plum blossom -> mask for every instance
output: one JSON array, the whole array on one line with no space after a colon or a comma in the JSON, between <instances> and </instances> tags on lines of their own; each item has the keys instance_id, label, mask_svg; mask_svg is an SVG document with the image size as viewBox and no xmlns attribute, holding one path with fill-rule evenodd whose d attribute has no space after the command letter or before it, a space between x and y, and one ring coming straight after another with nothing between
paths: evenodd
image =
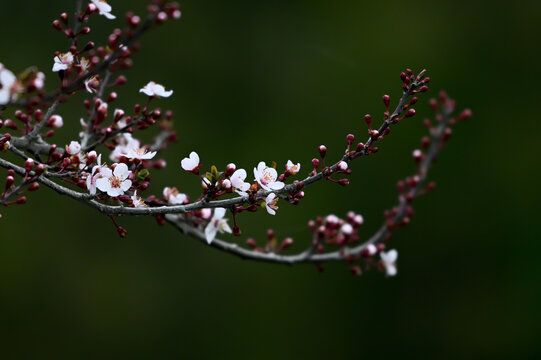
<instances>
[{"instance_id":1,"label":"plum blossom","mask_svg":"<svg viewBox=\"0 0 541 360\"><path fill-rule=\"evenodd\" d=\"M155 156L157 152L156 151L150 152L147 150L143 148L137 147L130 147L127 152L125 156L131 160L136 159L143 160L147 160L151 159Z\"/></svg>"},{"instance_id":2,"label":"plum blossom","mask_svg":"<svg viewBox=\"0 0 541 360\"><path fill-rule=\"evenodd\" d=\"M66 152L70 155L77 155L81 150L81 145L76 141L71 141L69 145L66 146Z\"/></svg>"},{"instance_id":3,"label":"plum blossom","mask_svg":"<svg viewBox=\"0 0 541 360\"><path fill-rule=\"evenodd\" d=\"M254 172L255 180L260 184L262 188L268 191L275 190L279 190L285 186L284 182L276 181L277 177L277 172L274 168L265 166L267 165L263 161L258 164L257 168L254 168Z\"/></svg>"},{"instance_id":4,"label":"plum blossom","mask_svg":"<svg viewBox=\"0 0 541 360\"><path fill-rule=\"evenodd\" d=\"M17 91L18 80L14 74L9 70L4 67L2 63L0 63L0 105L6 104L10 102L14 98Z\"/></svg>"},{"instance_id":5,"label":"plum blossom","mask_svg":"<svg viewBox=\"0 0 541 360\"><path fill-rule=\"evenodd\" d=\"M107 192L108 196L115 197L122 195L131 187L132 183L128 178L131 173L128 169L127 165L123 163L117 163L113 172L108 168L101 169L102 177L96 180L96 185L99 190L103 192Z\"/></svg>"},{"instance_id":6,"label":"plum blossom","mask_svg":"<svg viewBox=\"0 0 541 360\"><path fill-rule=\"evenodd\" d=\"M150 97L168 97L173 94L173 90L168 90L167 92L163 86L152 81L151 81L146 85L139 91Z\"/></svg>"},{"instance_id":7,"label":"plum blossom","mask_svg":"<svg viewBox=\"0 0 541 360\"><path fill-rule=\"evenodd\" d=\"M112 7L104 0L91 0L92 3L96 6L98 10L100 15L102 15L109 19L114 19L117 17L111 14Z\"/></svg>"},{"instance_id":8,"label":"plum blossom","mask_svg":"<svg viewBox=\"0 0 541 360\"><path fill-rule=\"evenodd\" d=\"M104 176L102 172L102 169L106 168L106 165L102 165L101 162L101 154L100 154L97 159L97 165L95 165L92 169L91 173L87 176L86 181L86 185L91 195L95 195L96 193L96 181Z\"/></svg>"},{"instance_id":9,"label":"plum blossom","mask_svg":"<svg viewBox=\"0 0 541 360\"><path fill-rule=\"evenodd\" d=\"M73 62L74 58L72 53L71 52L67 52L67 53L57 55L54 59L54 64L52 70L53 72L57 72L59 71L68 69Z\"/></svg>"},{"instance_id":10,"label":"plum blossom","mask_svg":"<svg viewBox=\"0 0 541 360\"><path fill-rule=\"evenodd\" d=\"M287 164L286 165L286 170L290 175L294 175L298 173L300 170L300 163L294 164L293 164L291 160L288 160Z\"/></svg>"},{"instance_id":11,"label":"plum blossom","mask_svg":"<svg viewBox=\"0 0 541 360\"><path fill-rule=\"evenodd\" d=\"M82 72L86 72L89 68L90 64L90 61L84 57L80 57L79 61L79 65L82 71Z\"/></svg>"},{"instance_id":12,"label":"plum blossom","mask_svg":"<svg viewBox=\"0 0 541 360\"><path fill-rule=\"evenodd\" d=\"M211 244L214 239L215 239L217 232L223 233L225 232L232 233L232 230L224 217L226 213L226 208L215 208L213 217L212 218L204 230L207 243Z\"/></svg>"},{"instance_id":13,"label":"plum blossom","mask_svg":"<svg viewBox=\"0 0 541 360\"><path fill-rule=\"evenodd\" d=\"M394 276L397 274L396 261L398 257L398 252L394 249L391 250L387 252L381 252L380 254L382 262L383 265L385 269L388 276Z\"/></svg>"},{"instance_id":14,"label":"plum blossom","mask_svg":"<svg viewBox=\"0 0 541 360\"><path fill-rule=\"evenodd\" d=\"M96 93L100 83L99 76L95 75L85 80L84 83L86 89L88 93Z\"/></svg>"},{"instance_id":15,"label":"plum blossom","mask_svg":"<svg viewBox=\"0 0 541 360\"><path fill-rule=\"evenodd\" d=\"M231 178L231 183L236 192L241 195L246 195L246 191L250 188L250 183L244 181L246 180L247 174L245 170L243 169L238 169L231 175L230 180Z\"/></svg>"},{"instance_id":16,"label":"plum blossom","mask_svg":"<svg viewBox=\"0 0 541 360\"><path fill-rule=\"evenodd\" d=\"M266 197L265 202L266 209L269 214L274 215L276 214L276 210L278 210L278 206L276 204L278 200L278 199L274 193L271 193Z\"/></svg>"},{"instance_id":17,"label":"plum blossom","mask_svg":"<svg viewBox=\"0 0 541 360\"><path fill-rule=\"evenodd\" d=\"M192 172L198 172L199 162L200 160L198 155L196 152L192 151L189 156L189 158L184 158L181 162L181 166L185 171Z\"/></svg>"},{"instance_id":18,"label":"plum blossom","mask_svg":"<svg viewBox=\"0 0 541 360\"><path fill-rule=\"evenodd\" d=\"M44 87L45 78L45 74L42 72L38 72L32 81L32 83L35 88L35 89L40 90Z\"/></svg>"},{"instance_id":19,"label":"plum blossom","mask_svg":"<svg viewBox=\"0 0 541 360\"><path fill-rule=\"evenodd\" d=\"M141 198L142 197L137 197L137 191L135 191L133 195L131 197L132 202L135 208L138 208L147 207L147 206Z\"/></svg>"},{"instance_id":20,"label":"plum blossom","mask_svg":"<svg viewBox=\"0 0 541 360\"><path fill-rule=\"evenodd\" d=\"M120 157L125 156L126 158L130 149L136 148L140 148L140 141L135 138L129 133L121 133L118 137L118 144L110 155L110 159L113 161L119 161Z\"/></svg>"},{"instance_id":21,"label":"plum blossom","mask_svg":"<svg viewBox=\"0 0 541 360\"><path fill-rule=\"evenodd\" d=\"M180 205L184 203L187 199L187 195L178 191L177 188L173 187L165 187L163 190L163 195L167 202L171 205Z\"/></svg>"}]
</instances>

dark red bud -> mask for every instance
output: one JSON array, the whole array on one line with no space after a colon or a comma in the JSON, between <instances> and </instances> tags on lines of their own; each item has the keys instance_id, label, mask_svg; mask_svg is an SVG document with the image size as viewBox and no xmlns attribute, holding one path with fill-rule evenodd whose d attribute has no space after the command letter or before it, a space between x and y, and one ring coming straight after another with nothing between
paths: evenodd
<instances>
[{"instance_id":1,"label":"dark red bud","mask_svg":"<svg viewBox=\"0 0 541 360\"><path fill-rule=\"evenodd\" d=\"M30 191L34 191L38 190L40 186L38 182L34 182L29 186L28 190Z\"/></svg>"},{"instance_id":2,"label":"dark red bud","mask_svg":"<svg viewBox=\"0 0 541 360\"><path fill-rule=\"evenodd\" d=\"M320 145L318 149L320 154L321 158L324 158L326 154L327 149L325 145Z\"/></svg>"},{"instance_id":3,"label":"dark red bud","mask_svg":"<svg viewBox=\"0 0 541 360\"><path fill-rule=\"evenodd\" d=\"M117 231L120 237L123 238L127 235L127 230L120 226L118 226L117 229Z\"/></svg>"},{"instance_id":4,"label":"dark red bud","mask_svg":"<svg viewBox=\"0 0 541 360\"><path fill-rule=\"evenodd\" d=\"M61 13L60 18L64 24L68 24L69 18L68 14L65 12L63 13Z\"/></svg>"},{"instance_id":5,"label":"dark red bud","mask_svg":"<svg viewBox=\"0 0 541 360\"><path fill-rule=\"evenodd\" d=\"M347 137L347 141L348 145L350 145L354 142L355 138L356 137L352 134L348 134Z\"/></svg>"},{"instance_id":6,"label":"dark red bud","mask_svg":"<svg viewBox=\"0 0 541 360\"><path fill-rule=\"evenodd\" d=\"M465 109L459 116L459 120L464 121L462 120L466 120L472 117L472 111L469 109Z\"/></svg>"},{"instance_id":7,"label":"dark red bud","mask_svg":"<svg viewBox=\"0 0 541 360\"><path fill-rule=\"evenodd\" d=\"M45 166L42 164L38 164L36 168L35 173L38 177L40 175L45 171Z\"/></svg>"},{"instance_id":8,"label":"dark red bud","mask_svg":"<svg viewBox=\"0 0 541 360\"><path fill-rule=\"evenodd\" d=\"M63 29L61 22L57 19L55 20L54 20L52 24L55 29L59 31L62 31Z\"/></svg>"},{"instance_id":9,"label":"dark red bud","mask_svg":"<svg viewBox=\"0 0 541 360\"><path fill-rule=\"evenodd\" d=\"M428 91L428 86L424 85L419 89L419 92L424 92Z\"/></svg>"},{"instance_id":10,"label":"dark red bud","mask_svg":"<svg viewBox=\"0 0 541 360\"><path fill-rule=\"evenodd\" d=\"M21 204L25 204L27 202L27 198L24 196L23 196L19 198L15 201L15 203L20 205Z\"/></svg>"},{"instance_id":11,"label":"dark red bud","mask_svg":"<svg viewBox=\"0 0 541 360\"><path fill-rule=\"evenodd\" d=\"M383 98L383 102L387 109L389 107L390 101L390 96L388 95L383 95L382 100Z\"/></svg>"},{"instance_id":12,"label":"dark red bud","mask_svg":"<svg viewBox=\"0 0 541 360\"><path fill-rule=\"evenodd\" d=\"M288 237L289 238L284 239L279 249L282 250L286 249L287 248L293 244L293 239Z\"/></svg>"},{"instance_id":13,"label":"dark red bud","mask_svg":"<svg viewBox=\"0 0 541 360\"><path fill-rule=\"evenodd\" d=\"M414 116L416 112L415 109L412 108L408 109L408 110L405 115L405 117L410 117Z\"/></svg>"},{"instance_id":14,"label":"dark red bud","mask_svg":"<svg viewBox=\"0 0 541 360\"><path fill-rule=\"evenodd\" d=\"M370 126L371 122L371 115L367 114L364 117L364 119L367 125Z\"/></svg>"},{"instance_id":15,"label":"dark red bud","mask_svg":"<svg viewBox=\"0 0 541 360\"><path fill-rule=\"evenodd\" d=\"M356 276L360 276L362 273L361 268L358 266L352 266L351 268L350 266L350 271L352 275Z\"/></svg>"},{"instance_id":16,"label":"dark red bud","mask_svg":"<svg viewBox=\"0 0 541 360\"><path fill-rule=\"evenodd\" d=\"M5 187L6 189L10 188L13 184L15 180L13 176L11 175L10 175L6 177Z\"/></svg>"},{"instance_id":17,"label":"dark red bud","mask_svg":"<svg viewBox=\"0 0 541 360\"><path fill-rule=\"evenodd\" d=\"M345 179L342 179L338 180L338 183L343 186L348 186L350 184L349 179L343 178Z\"/></svg>"},{"instance_id":18,"label":"dark red bud","mask_svg":"<svg viewBox=\"0 0 541 360\"><path fill-rule=\"evenodd\" d=\"M256 249L258 247L254 239L252 238L248 238L246 241L247 245L253 248L254 249Z\"/></svg>"},{"instance_id":19,"label":"dark red bud","mask_svg":"<svg viewBox=\"0 0 541 360\"><path fill-rule=\"evenodd\" d=\"M30 158L25 161L24 166L27 173L29 173L32 169L34 167L34 163L33 159L30 159Z\"/></svg>"}]
</instances>

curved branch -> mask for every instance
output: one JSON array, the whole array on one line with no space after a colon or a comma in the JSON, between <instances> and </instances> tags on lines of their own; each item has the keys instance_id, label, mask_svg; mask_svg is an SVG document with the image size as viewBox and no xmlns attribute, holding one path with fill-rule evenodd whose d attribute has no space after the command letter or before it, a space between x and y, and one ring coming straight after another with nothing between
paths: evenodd
<instances>
[{"instance_id":1,"label":"curved branch","mask_svg":"<svg viewBox=\"0 0 541 360\"><path fill-rule=\"evenodd\" d=\"M230 243L220 239L214 239L210 246L239 257L243 259L292 265L300 263L319 263L335 261L344 261L351 257L358 257L371 244L375 244L380 243L386 240L393 230L386 221L368 240L354 247L348 247L335 251L320 254L313 252L312 246L298 254L290 255L283 255L270 252L262 252L241 247L234 243ZM445 108L442 121L434 130L431 135L432 141L424 159L419 166L419 181L415 187L410 191L411 197L411 201L419 196L420 192L424 187L426 182L428 171L437 158L442 146L442 139L446 130L449 126L452 118L452 108ZM203 231L190 224L177 215L166 214L165 219L180 231L197 239L206 244L206 237ZM391 222L395 224L403 221L408 203L406 197L402 195L400 198L397 213Z\"/></svg>"}]
</instances>

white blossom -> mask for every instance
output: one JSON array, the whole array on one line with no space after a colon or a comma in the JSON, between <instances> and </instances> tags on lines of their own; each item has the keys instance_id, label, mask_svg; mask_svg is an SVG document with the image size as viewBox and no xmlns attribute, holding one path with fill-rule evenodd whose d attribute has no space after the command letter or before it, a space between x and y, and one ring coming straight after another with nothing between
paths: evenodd
<instances>
[{"instance_id":1,"label":"white blossom","mask_svg":"<svg viewBox=\"0 0 541 360\"><path fill-rule=\"evenodd\" d=\"M233 232L227 222L227 219L223 219L226 213L226 208L215 208L214 215L204 230L207 243L209 244L215 239L217 232L224 233L224 232L231 233Z\"/></svg>"},{"instance_id":2,"label":"white blossom","mask_svg":"<svg viewBox=\"0 0 541 360\"><path fill-rule=\"evenodd\" d=\"M69 155L77 155L81 150L81 145L76 141L71 141L69 145L66 146L66 150Z\"/></svg>"},{"instance_id":3,"label":"white blossom","mask_svg":"<svg viewBox=\"0 0 541 360\"><path fill-rule=\"evenodd\" d=\"M118 137L118 144L110 155L110 159L113 161L118 161L122 156L126 157L130 149L135 148L140 148L140 141L132 136L130 133L121 133Z\"/></svg>"},{"instance_id":4,"label":"white blossom","mask_svg":"<svg viewBox=\"0 0 541 360\"><path fill-rule=\"evenodd\" d=\"M103 177L96 180L96 185L99 190L103 192L107 192L108 196L115 197L122 195L131 187L132 183L128 178L131 173L128 169L127 165L123 163L118 163L113 172L108 168L103 168L101 171Z\"/></svg>"},{"instance_id":5,"label":"white blossom","mask_svg":"<svg viewBox=\"0 0 541 360\"><path fill-rule=\"evenodd\" d=\"M104 16L109 19L113 19L117 18L115 16L111 14L112 7L104 0L91 0L91 1L97 8L99 12L99 14Z\"/></svg>"},{"instance_id":6,"label":"white blossom","mask_svg":"<svg viewBox=\"0 0 541 360\"><path fill-rule=\"evenodd\" d=\"M181 193L174 187L165 187L163 190L163 195L167 202L171 205L180 205L184 203L187 199L187 195L183 193Z\"/></svg>"},{"instance_id":7,"label":"white blossom","mask_svg":"<svg viewBox=\"0 0 541 360\"><path fill-rule=\"evenodd\" d=\"M245 170L243 169L238 169L231 175L230 180L231 178L231 183L236 192L240 194L241 195L246 195L246 191L250 189L250 183L244 181L246 180L247 174Z\"/></svg>"},{"instance_id":8,"label":"white blossom","mask_svg":"<svg viewBox=\"0 0 541 360\"><path fill-rule=\"evenodd\" d=\"M17 83L18 82L16 76L9 70L4 67L2 63L0 63L0 105L6 104L10 102L11 100L15 98Z\"/></svg>"},{"instance_id":9,"label":"white blossom","mask_svg":"<svg viewBox=\"0 0 541 360\"><path fill-rule=\"evenodd\" d=\"M286 165L286 170L289 174L293 175L297 174L300 170L300 163L294 164L293 164L291 160L288 160L288 161Z\"/></svg>"},{"instance_id":10,"label":"white blossom","mask_svg":"<svg viewBox=\"0 0 541 360\"><path fill-rule=\"evenodd\" d=\"M192 172L194 171L198 168L200 159L199 158L198 154L196 152L192 151L189 156L189 158L184 158L181 162L181 166L185 171Z\"/></svg>"},{"instance_id":11,"label":"white blossom","mask_svg":"<svg viewBox=\"0 0 541 360\"><path fill-rule=\"evenodd\" d=\"M255 180L260 184L262 188L268 191L274 190L278 190L282 189L285 185L283 182L277 181L277 173L275 169L271 167L266 166L265 162L260 162L256 168L254 168L254 172Z\"/></svg>"},{"instance_id":12,"label":"white blossom","mask_svg":"<svg viewBox=\"0 0 541 360\"><path fill-rule=\"evenodd\" d=\"M137 208L148 207L140 197L137 197L137 191L134 191L134 193L131 197L132 202L135 208Z\"/></svg>"},{"instance_id":13,"label":"white blossom","mask_svg":"<svg viewBox=\"0 0 541 360\"><path fill-rule=\"evenodd\" d=\"M86 182L87 188L92 196L96 194L96 181L101 178L103 177L103 173L101 171L102 168L106 168L106 166L101 164L101 154L100 154L97 159L97 165L95 165L92 169L91 174L87 175Z\"/></svg>"},{"instance_id":14,"label":"white blossom","mask_svg":"<svg viewBox=\"0 0 541 360\"><path fill-rule=\"evenodd\" d=\"M127 152L125 156L131 160L135 159L146 160L152 159L156 154L157 153L156 151L150 152L143 148L137 147L130 147Z\"/></svg>"},{"instance_id":15,"label":"white blossom","mask_svg":"<svg viewBox=\"0 0 541 360\"><path fill-rule=\"evenodd\" d=\"M99 86L99 78L96 74L95 76L92 76L84 81L85 89L86 87L87 92L92 93L96 93Z\"/></svg>"},{"instance_id":16,"label":"white blossom","mask_svg":"<svg viewBox=\"0 0 541 360\"><path fill-rule=\"evenodd\" d=\"M168 97L172 95L173 91L174 90L168 90L167 92L163 86L152 81L146 85L142 88L139 91L150 97Z\"/></svg>"},{"instance_id":17,"label":"white blossom","mask_svg":"<svg viewBox=\"0 0 541 360\"><path fill-rule=\"evenodd\" d=\"M271 193L266 197L265 202L266 209L269 214L274 215L276 214L276 210L278 210L278 206L276 204L278 200L278 197L273 193Z\"/></svg>"},{"instance_id":18,"label":"white blossom","mask_svg":"<svg viewBox=\"0 0 541 360\"><path fill-rule=\"evenodd\" d=\"M54 59L54 64L52 70L53 72L57 72L59 71L68 69L73 62L74 58L72 53L71 52L67 52L67 53L57 55Z\"/></svg>"},{"instance_id":19,"label":"white blossom","mask_svg":"<svg viewBox=\"0 0 541 360\"><path fill-rule=\"evenodd\" d=\"M398 257L398 252L394 249L391 250L387 252L381 252L380 254L383 266L385 267L386 273L389 276L394 276L397 274L396 261Z\"/></svg>"},{"instance_id":20,"label":"white blossom","mask_svg":"<svg viewBox=\"0 0 541 360\"><path fill-rule=\"evenodd\" d=\"M84 57L81 57L79 60L79 65L82 71L85 72L89 69L90 63L90 61Z\"/></svg>"},{"instance_id":21,"label":"white blossom","mask_svg":"<svg viewBox=\"0 0 541 360\"><path fill-rule=\"evenodd\" d=\"M45 78L45 74L42 72L38 72L35 76L33 80L32 79L34 87L38 90L41 90L44 86Z\"/></svg>"}]
</instances>

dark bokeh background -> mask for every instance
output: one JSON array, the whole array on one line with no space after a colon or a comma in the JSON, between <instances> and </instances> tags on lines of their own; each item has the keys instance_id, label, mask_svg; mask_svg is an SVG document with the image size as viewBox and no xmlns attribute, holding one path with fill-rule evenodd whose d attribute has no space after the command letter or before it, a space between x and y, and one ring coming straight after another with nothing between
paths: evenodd
<instances>
[{"instance_id":1,"label":"dark bokeh background","mask_svg":"<svg viewBox=\"0 0 541 360\"><path fill-rule=\"evenodd\" d=\"M3 358L104 358L279 359L428 358L432 359L499 358L540 358L540 274L539 185L539 31L541 3L533 1L510 5L506 2L426 1L397 2L327 1L207 1L182 0L183 18L146 35L117 105L130 109L134 102L144 100L137 90L149 80L159 81L176 92L161 104L174 110L180 140L167 151L168 170L154 173L153 192L172 184L196 197L198 183L180 171L178 160L197 149L204 164L222 166L231 161L249 170L259 161L300 161L306 170L320 143L328 145L330 158L337 158L343 150L345 133L352 132L364 137L363 113L382 114L381 95L388 92L395 101L401 93L398 75L405 67L429 69L432 96L444 87L464 107L472 107L475 117L460 126L430 176L438 183L438 190L417 202L414 222L396 234L391 245L399 250L399 276L390 280L373 270L356 279L343 264L330 264L322 274L309 265L287 267L243 261L210 248L148 218L121 218L129 236L121 241L108 220L88 207L44 190L30 196L28 205L3 209L0 227L0 352ZM283 205L275 218L262 213L240 217L243 233L263 240L267 227L275 228L279 237L294 236L298 251L308 243L307 219L332 212L343 216L350 208L362 213L366 221L362 236L369 236L382 222L382 211L396 202L395 181L414 171L410 155L424 133L421 121L428 113L426 96L417 108L420 115L397 126L376 155L354 163L349 189L321 183L308 190L306 199L296 208ZM50 89L57 83L51 69L55 50L67 51L66 42L49 24L62 11L74 11L74 1L22 1L2 3L0 15L0 61L17 73L33 63L46 72ZM67 125L58 133L58 142L74 137L83 108L76 102L59 107ZM92 39L99 43L117 23L101 17L92 19ZM119 19L128 8L143 9L144 1L109 1Z\"/></svg>"}]
</instances>

